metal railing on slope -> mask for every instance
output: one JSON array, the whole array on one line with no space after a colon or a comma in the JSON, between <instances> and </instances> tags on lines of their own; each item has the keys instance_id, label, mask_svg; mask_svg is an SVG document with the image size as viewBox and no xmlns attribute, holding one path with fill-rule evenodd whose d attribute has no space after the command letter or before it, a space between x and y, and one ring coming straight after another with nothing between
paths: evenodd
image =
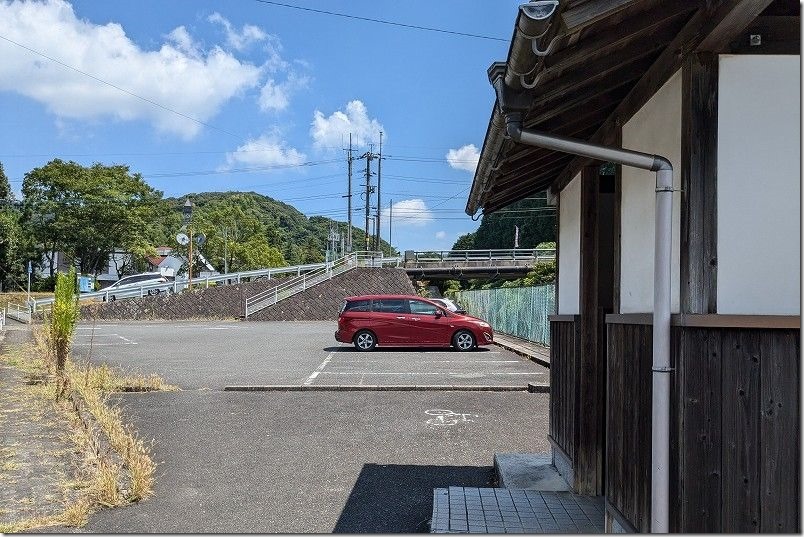
<instances>
[{"instance_id":1,"label":"metal railing on slope","mask_svg":"<svg viewBox=\"0 0 804 537\"><path fill-rule=\"evenodd\" d=\"M341 274L358 267L381 267L390 265L399 266L401 259L397 257L384 257L381 252L354 252L327 264L323 268L306 273L298 277L250 297L246 298L244 316L246 318L285 299L302 292L337 275Z\"/></svg>"},{"instance_id":2,"label":"metal railing on slope","mask_svg":"<svg viewBox=\"0 0 804 537\"><path fill-rule=\"evenodd\" d=\"M262 269L194 278L192 287L203 287L208 288L210 284L225 283L240 283L244 280L252 281L257 278L265 278L270 279L274 276L279 275L296 273L296 276L325 267L327 263L310 264ZM88 293L79 294L79 300L103 299L108 301L113 295L115 299L122 298L135 298L162 292L171 292L176 293L188 287L188 282L186 278L178 278L172 282L143 284L132 288L117 290L109 289ZM33 312L49 308L54 300L53 296L31 300Z\"/></svg>"}]
</instances>

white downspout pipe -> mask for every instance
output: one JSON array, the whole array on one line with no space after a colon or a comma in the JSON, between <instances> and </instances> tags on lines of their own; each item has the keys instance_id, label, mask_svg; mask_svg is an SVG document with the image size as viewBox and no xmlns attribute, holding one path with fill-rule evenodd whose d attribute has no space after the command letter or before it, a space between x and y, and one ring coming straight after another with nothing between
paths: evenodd
<instances>
[{"instance_id":1,"label":"white downspout pipe","mask_svg":"<svg viewBox=\"0 0 804 537\"><path fill-rule=\"evenodd\" d=\"M524 144L611 162L656 172L655 243L654 276L652 418L651 533L669 533L670 387L671 250L672 246L672 221L673 167L666 157L617 148L613 148L561 136L522 129L521 116L517 113L508 113L506 117L506 130L509 136L516 141Z\"/></svg>"}]
</instances>

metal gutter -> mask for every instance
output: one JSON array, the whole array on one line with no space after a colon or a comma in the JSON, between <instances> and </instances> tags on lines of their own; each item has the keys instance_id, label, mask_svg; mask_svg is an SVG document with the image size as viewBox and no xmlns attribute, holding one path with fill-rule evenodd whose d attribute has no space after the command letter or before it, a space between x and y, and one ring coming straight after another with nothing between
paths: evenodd
<instances>
[{"instance_id":1,"label":"metal gutter","mask_svg":"<svg viewBox=\"0 0 804 537\"><path fill-rule=\"evenodd\" d=\"M662 156L605 146L571 138L523 128L522 119L525 108L520 92L514 91L506 85L502 66L494 63L489 70L489 78L494 87L501 112L505 117L507 135L514 141L528 145L638 168L656 172L654 285L653 308L653 359L652 424L651 531L655 533L669 533L670 394L670 372L671 280L673 170L668 159Z\"/></svg>"}]
</instances>

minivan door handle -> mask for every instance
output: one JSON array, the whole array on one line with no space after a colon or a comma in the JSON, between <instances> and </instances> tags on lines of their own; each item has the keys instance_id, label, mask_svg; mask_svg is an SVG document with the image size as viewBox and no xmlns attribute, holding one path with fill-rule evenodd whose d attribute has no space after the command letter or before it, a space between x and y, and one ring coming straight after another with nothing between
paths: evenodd
<instances>
[{"instance_id":1,"label":"minivan door handle","mask_svg":"<svg viewBox=\"0 0 804 537\"><path fill-rule=\"evenodd\" d=\"M418 317L412 317L411 319L414 321L418 321L421 319Z\"/></svg>"},{"instance_id":2,"label":"minivan door handle","mask_svg":"<svg viewBox=\"0 0 804 537\"><path fill-rule=\"evenodd\" d=\"M407 318L403 316L402 316L397 316L396 319L398 319L403 320Z\"/></svg>"}]
</instances>

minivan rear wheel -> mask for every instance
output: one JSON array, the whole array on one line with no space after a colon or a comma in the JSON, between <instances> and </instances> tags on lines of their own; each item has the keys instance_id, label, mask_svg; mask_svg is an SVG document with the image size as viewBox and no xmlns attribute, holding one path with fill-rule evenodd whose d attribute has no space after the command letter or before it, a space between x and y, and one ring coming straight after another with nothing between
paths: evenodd
<instances>
[{"instance_id":1,"label":"minivan rear wheel","mask_svg":"<svg viewBox=\"0 0 804 537\"><path fill-rule=\"evenodd\" d=\"M367 330L360 330L355 334L353 338L353 342L355 347L358 351L368 351L373 350L376 345L376 337L371 331Z\"/></svg>"},{"instance_id":2,"label":"minivan rear wheel","mask_svg":"<svg viewBox=\"0 0 804 537\"><path fill-rule=\"evenodd\" d=\"M472 349L476 346L476 341L474 335L470 331L466 330L460 330L454 334L453 339L453 346L459 351L468 351Z\"/></svg>"}]
</instances>

